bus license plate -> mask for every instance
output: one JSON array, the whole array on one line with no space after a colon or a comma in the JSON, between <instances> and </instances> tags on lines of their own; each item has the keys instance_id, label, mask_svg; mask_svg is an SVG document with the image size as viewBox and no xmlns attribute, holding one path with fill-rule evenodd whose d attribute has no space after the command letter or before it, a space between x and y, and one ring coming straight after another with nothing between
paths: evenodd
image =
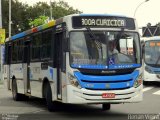
<instances>
[{"instance_id":1,"label":"bus license plate","mask_svg":"<svg viewBox=\"0 0 160 120\"><path fill-rule=\"evenodd\" d=\"M102 98L115 98L115 93L103 93L102 96Z\"/></svg>"}]
</instances>

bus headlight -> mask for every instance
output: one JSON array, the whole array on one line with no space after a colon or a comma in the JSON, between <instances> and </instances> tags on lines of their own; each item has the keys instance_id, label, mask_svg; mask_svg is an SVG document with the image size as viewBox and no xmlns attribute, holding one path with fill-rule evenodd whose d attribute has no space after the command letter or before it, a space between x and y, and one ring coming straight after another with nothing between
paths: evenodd
<instances>
[{"instance_id":1,"label":"bus headlight","mask_svg":"<svg viewBox=\"0 0 160 120\"><path fill-rule=\"evenodd\" d=\"M68 73L68 78L70 82L70 84L76 87L81 88L81 87L75 76L71 75L73 74Z\"/></svg>"},{"instance_id":2,"label":"bus headlight","mask_svg":"<svg viewBox=\"0 0 160 120\"><path fill-rule=\"evenodd\" d=\"M143 79L143 74L141 73L136 80L135 79L134 86L135 88L139 87L142 83Z\"/></svg>"}]
</instances>

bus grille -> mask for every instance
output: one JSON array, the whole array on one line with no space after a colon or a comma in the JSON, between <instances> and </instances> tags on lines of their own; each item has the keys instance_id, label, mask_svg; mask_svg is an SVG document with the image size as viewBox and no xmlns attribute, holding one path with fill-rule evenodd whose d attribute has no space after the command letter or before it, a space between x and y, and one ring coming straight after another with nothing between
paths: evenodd
<instances>
[{"instance_id":1,"label":"bus grille","mask_svg":"<svg viewBox=\"0 0 160 120\"><path fill-rule=\"evenodd\" d=\"M88 89L91 90L120 90L127 89L133 87L134 83L137 78L139 74L139 71L135 71L130 74L117 75L107 76L103 76L89 75L85 75L79 72L74 72L74 74L82 88Z\"/></svg>"}]
</instances>

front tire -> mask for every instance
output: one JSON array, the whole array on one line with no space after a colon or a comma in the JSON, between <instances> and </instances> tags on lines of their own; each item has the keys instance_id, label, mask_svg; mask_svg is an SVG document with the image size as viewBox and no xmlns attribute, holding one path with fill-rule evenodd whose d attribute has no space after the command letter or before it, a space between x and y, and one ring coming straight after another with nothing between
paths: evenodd
<instances>
[{"instance_id":1,"label":"front tire","mask_svg":"<svg viewBox=\"0 0 160 120\"><path fill-rule=\"evenodd\" d=\"M143 83L144 85L149 86L150 85L150 81L143 81Z\"/></svg>"},{"instance_id":2,"label":"front tire","mask_svg":"<svg viewBox=\"0 0 160 120\"><path fill-rule=\"evenodd\" d=\"M46 86L46 92L45 97L47 105L48 110L51 112L55 111L56 110L56 106L54 102L53 104L52 97L52 93L51 88L49 84L49 82Z\"/></svg>"},{"instance_id":3,"label":"front tire","mask_svg":"<svg viewBox=\"0 0 160 120\"><path fill-rule=\"evenodd\" d=\"M102 104L102 109L103 111L108 110L110 110L111 106L111 104L109 103L104 103L106 104Z\"/></svg>"}]
</instances>

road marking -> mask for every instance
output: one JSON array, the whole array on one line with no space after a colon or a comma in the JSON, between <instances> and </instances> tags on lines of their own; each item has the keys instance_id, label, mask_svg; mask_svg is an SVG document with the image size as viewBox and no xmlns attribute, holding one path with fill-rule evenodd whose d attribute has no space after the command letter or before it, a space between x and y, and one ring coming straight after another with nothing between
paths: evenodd
<instances>
[{"instance_id":1,"label":"road marking","mask_svg":"<svg viewBox=\"0 0 160 120\"><path fill-rule=\"evenodd\" d=\"M154 87L145 87L147 88L143 88L143 92L145 92L152 89Z\"/></svg>"},{"instance_id":2,"label":"road marking","mask_svg":"<svg viewBox=\"0 0 160 120\"><path fill-rule=\"evenodd\" d=\"M160 90L157 91L152 94L159 95L160 95Z\"/></svg>"},{"instance_id":3,"label":"road marking","mask_svg":"<svg viewBox=\"0 0 160 120\"><path fill-rule=\"evenodd\" d=\"M32 112L33 113L37 113L45 111L46 110L39 110Z\"/></svg>"}]
</instances>

